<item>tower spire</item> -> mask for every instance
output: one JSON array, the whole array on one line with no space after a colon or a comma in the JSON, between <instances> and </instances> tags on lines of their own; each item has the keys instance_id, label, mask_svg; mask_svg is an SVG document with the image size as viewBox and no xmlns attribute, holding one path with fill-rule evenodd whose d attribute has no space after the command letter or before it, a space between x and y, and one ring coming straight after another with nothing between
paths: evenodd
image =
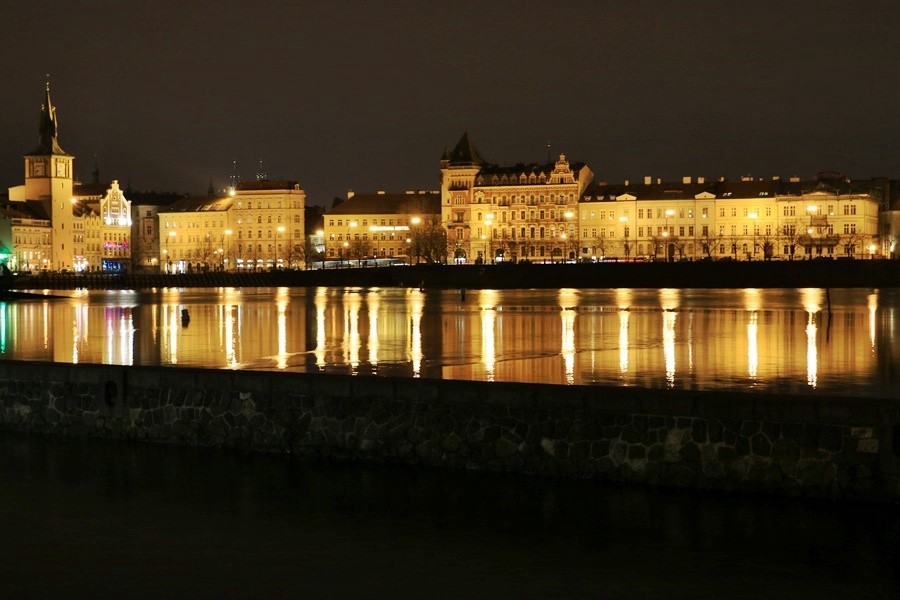
<instances>
[{"instance_id":1,"label":"tower spire","mask_svg":"<svg viewBox=\"0 0 900 600\"><path fill-rule=\"evenodd\" d=\"M50 89L49 74L47 74L47 79L45 87L45 97L41 113L39 128L39 144L37 148L29 154L34 155L69 155L59 147L58 139L58 122L56 113L56 109L52 104L50 94Z\"/></svg>"}]
</instances>

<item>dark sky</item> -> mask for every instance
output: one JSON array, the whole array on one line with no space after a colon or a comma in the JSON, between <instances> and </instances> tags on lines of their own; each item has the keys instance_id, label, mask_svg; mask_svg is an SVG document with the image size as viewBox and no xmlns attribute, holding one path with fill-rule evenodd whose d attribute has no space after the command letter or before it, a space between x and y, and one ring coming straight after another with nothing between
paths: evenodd
<instances>
[{"instance_id":1,"label":"dark sky","mask_svg":"<svg viewBox=\"0 0 900 600\"><path fill-rule=\"evenodd\" d=\"M893 0L669 1L351 1L53 1L13 3L0 9L4 24L0 50L5 85L0 100L0 188L23 182L22 155L35 145L45 74L50 73L53 103L58 107L61 146L76 157L76 173L87 181L96 155L102 178L131 182L133 188L205 193L210 179L220 188L227 185L233 159L242 178L253 179L260 156L270 179L298 179L312 203L325 204L354 191L437 189L440 154L467 130L486 159L499 164L546 160L548 140L553 152L587 162L599 180L614 182L652 177L814 176L820 170L837 170L858 179L882 175L900 177L897 150L900 137L900 2Z\"/></svg>"}]
</instances>

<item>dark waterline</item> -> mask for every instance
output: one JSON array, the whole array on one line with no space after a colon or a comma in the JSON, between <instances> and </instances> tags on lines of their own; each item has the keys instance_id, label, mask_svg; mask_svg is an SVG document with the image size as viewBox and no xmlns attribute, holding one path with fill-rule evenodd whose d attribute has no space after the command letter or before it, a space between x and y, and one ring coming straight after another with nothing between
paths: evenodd
<instances>
[{"instance_id":1,"label":"dark waterline","mask_svg":"<svg viewBox=\"0 0 900 600\"><path fill-rule=\"evenodd\" d=\"M4 432L0 439L2 494L0 498L0 591L5 598L52 597L312 597L464 597L871 598L894 598L899 594L900 518L895 508L766 497L746 497L479 473L292 461L282 456L249 456L214 450L30 437Z\"/></svg>"}]
</instances>

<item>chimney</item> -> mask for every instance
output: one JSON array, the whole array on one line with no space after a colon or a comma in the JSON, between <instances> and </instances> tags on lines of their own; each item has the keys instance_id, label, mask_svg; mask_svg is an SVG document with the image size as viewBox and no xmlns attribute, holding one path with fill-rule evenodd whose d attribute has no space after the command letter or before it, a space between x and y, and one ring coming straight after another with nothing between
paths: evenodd
<instances>
[{"instance_id":1,"label":"chimney","mask_svg":"<svg viewBox=\"0 0 900 600\"><path fill-rule=\"evenodd\" d=\"M792 176L789 180L789 182L793 183L797 183L800 182L800 178L797 176Z\"/></svg>"},{"instance_id":2,"label":"chimney","mask_svg":"<svg viewBox=\"0 0 900 600\"><path fill-rule=\"evenodd\" d=\"M352 198L355 194L352 189L349 189L347 193L347 198L348 200Z\"/></svg>"},{"instance_id":3,"label":"chimney","mask_svg":"<svg viewBox=\"0 0 900 600\"><path fill-rule=\"evenodd\" d=\"M772 181L780 181L780 176L773 176L772 179Z\"/></svg>"},{"instance_id":4,"label":"chimney","mask_svg":"<svg viewBox=\"0 0 900 600\"><path fill-rule=\"evenodd\" d=\"M625 186L627 187L629 184L630 183L629 180L625 180L624 183Z\"/></svg>"},{"instance_id":5,"label":"chimney","mask_svg":"<svg viewBox=\"0 0 900 600\"><path fill-rule=\"evenodd\" d=\"M650 185L652 182L652 177L650 176L645 176L644 179L644 185Z\"/></svg>"},{"instance_id":6,"label":"chimney","mask_svg":"<svg viewBox=\"0 0 900 600\"><path fill-rule=\"evenodd\" d=\"M703 176L698 176L697 179L697 183L700 184L705 184L705 177Z\"/></svg>"},{"instance_id":7,"label":"chimney","mask_svg":"<svg viewBox=\"0 0 900 600\"><path fill-rule=\"evenodd\" d=\"M661 178L657 178L657 182L656 180L657 185L661 184Z\"/></svg>"},{"instance_id":8,"label":"chimney","mask_svg":"<svg viewBox=\"0 0 900 600\"><path fill-rule=\"evenodd\" d=\"M377 193L379 195L385 195L385 191L383 190L378 190Z\"/></svg>"},{"instance_id":9,"label":"chimney","mask_svg":"<svg viewBox=\"0 0 900 600\"><path fill-rule=\"evenodd\" d=\"M689 176L684 176L682 179L682 183L685 184L691 184L692 180L693 179Z\"/></svg>"}]
</instances>

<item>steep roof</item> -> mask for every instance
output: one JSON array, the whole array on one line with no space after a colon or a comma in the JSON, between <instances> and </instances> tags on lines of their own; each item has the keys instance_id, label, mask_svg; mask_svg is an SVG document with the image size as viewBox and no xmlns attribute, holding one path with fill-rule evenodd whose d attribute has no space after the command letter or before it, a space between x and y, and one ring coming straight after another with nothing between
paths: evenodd
<instances>
[{"instance_id":1,"label":"steep roof","mask_svg":"<svg viewBox=\"0 0 900 600\"><path fill-rule=\"evenodd\" d=\"M160 208L159 213L176 213L199 212L206 212L227 211L231 206L233 201L231 197L216 198L200 197L187 197L179 200L164 208Z\"/></svg>"},{"instance_id":2,"label":"steep roof","mask_svg":"<svg viewBox=\"0 0 900 600\"><path fill-rule=\"evenodd\" d=\"M441 193L427 192L416 193L362 194L357 194L326 212L326 216L339 215L382 214L388 215L401 214L410 207L414 206L424 214L441 214Z\"/></svg>"},{"instance_id":3,"label":"steep roof","mask_svg":"<svg viewBox=\"0 0 900 600\"><path fill-rule=\"evenodd\" d=\"M481 166L488 163L481 155L469 137L466 131L460 139L452 151L444 153L445 160L449 160L450 166Z\"/></svg>"},{"instance_id":4,"label":"steep roof","mask_svg":"<svg viewBox=\"0 0 900 600\"><path fill-rule=\"evenodd\" d=\"M296 181L279 181L262 180L258 181L237 182L236 186L236 191L254 191L277 190L292 190L297 188L298 182Z\"/></svg>"}]
</instances>

